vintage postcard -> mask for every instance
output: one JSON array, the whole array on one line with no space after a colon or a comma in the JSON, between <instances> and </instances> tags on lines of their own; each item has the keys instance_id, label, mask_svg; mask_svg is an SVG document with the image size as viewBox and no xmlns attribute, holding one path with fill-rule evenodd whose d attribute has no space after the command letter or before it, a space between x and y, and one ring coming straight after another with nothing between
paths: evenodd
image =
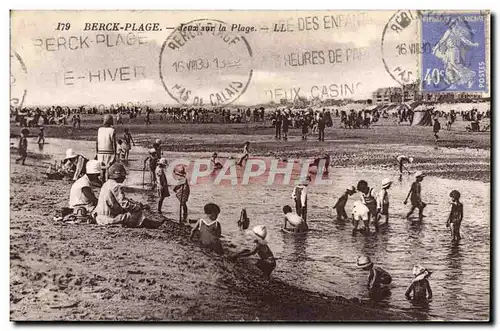
<instances>
[{"instance_id":1,"label":"vintage postcard","mask_svg":"<svg viewBox=\"0 0 500 331\"><path fill-rule=\"evenodd\" d=\"M424 10L360 11L57 11L10 11L10 321L490 321L491 315L491 126L491 32L489 11Z\"/></svg>"}]
</instances>

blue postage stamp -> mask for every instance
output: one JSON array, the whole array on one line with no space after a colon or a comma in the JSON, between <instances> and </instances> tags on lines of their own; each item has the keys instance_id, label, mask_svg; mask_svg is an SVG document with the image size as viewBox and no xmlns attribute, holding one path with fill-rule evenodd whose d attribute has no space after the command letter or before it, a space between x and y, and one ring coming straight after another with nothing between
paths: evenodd
<instances>
[{"instance_id":1,"label":"blue postage stamp","mask_svg":"<svg viewBox=\"0 0 500 331\"><path fill-rule=\"evenodd\" d=\"M422 91L437 92L443 91L452 92L488 92L488 86L486 58L486 33L485 29L487 16L477 12L475 13L430 13L422 15L422 45L430 45L429 51L422 54L421 77Z\"/></svg>"}]
</instances>

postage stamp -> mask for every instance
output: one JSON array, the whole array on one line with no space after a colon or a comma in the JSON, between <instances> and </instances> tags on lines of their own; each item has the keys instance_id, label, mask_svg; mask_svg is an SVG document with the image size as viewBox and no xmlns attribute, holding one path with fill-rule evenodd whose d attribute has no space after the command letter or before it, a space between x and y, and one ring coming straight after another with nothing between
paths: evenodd
<instances>
[{"instance_id":1,"label":"postage stamp","mask_svg":"<svg viewBox=\"0 0 500 331\"><path fill-rule=\"evenodd\" d=\"M428 91L477 92L484 92L488 91L486 57L486 34L485 25L486 17L478 11L469 13L430 13L422 15L421 43L433 45L431 51L422 53L421 73L422 91Z\"/></svg>"}]
</instances>

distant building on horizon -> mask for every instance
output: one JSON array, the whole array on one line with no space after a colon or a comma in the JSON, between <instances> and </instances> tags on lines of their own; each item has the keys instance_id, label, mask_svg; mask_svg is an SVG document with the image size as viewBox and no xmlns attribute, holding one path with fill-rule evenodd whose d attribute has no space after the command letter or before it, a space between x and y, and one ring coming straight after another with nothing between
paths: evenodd
<instances>
[{"instance_id":1,"label":"distant building on horizon","mask_svg":"<svg viewBox=\"0 0 500 331\"><path fill-rule=\"evenodd\" d=\"M410 103L418 101L427 102L452 102L460 100L476 100L483 99L482 93L454 92L423 92L419 91L417 83L413 84L410 84L403 87L386 87L377 89L373 92L372 99L373 104L384 105L384 104L401 103Z\"/></svg>"}]
</instances>

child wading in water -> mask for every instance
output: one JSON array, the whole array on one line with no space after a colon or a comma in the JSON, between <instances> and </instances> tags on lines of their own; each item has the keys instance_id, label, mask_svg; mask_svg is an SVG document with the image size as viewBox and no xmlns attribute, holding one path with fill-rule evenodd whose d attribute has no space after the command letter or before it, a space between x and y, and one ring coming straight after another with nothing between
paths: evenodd
<instances>
[{"instance_id":1,"label":"child wading in water","mask_svg":"<svg viewBox=\"0 0 500 331\"><path fill-rule=\"evenodd\" d=\"M249 157L249 149L250 142L246 141L243 148L243 153L240 157L238 162L237 165L241 166L243 165L243 161L247 161Z\"/></svg>"},{"instance_id":2,"label":"child wading in water","mask_svg":"<svg viewBox=\"0 0 500 331\"><path fill-rule=\"evenodd\" d=\"M354 227L351 234L355 235L358 230L359 222L362 221L364 225L364 227L363 231L368 233L369 231L369 222L370 218L369 217L370 213L368 208L360 201L355 201L353 206L352 215L352 222Z\"/></svg>"},{"instance_id":3,"label":"child wading in water","mask_svg":"<svg viewBox=\"0 0 500 331\"><path fill-rule=\"evenodd\" d=\"M283 207L283 212L285 216L284 219L284 225L283 229L287 229L287 224L291 225L293 230L298 233L305 232L309 231L307 223L303 220L303 218L296 213L293 212L291 207L287 205Z\"/></svg>"},{"instance_id":4,"label":"child wading in water","mask_svg":"<svg viewBox=\"0 0 500 331\"><path fill-rule=\"evenodd\" d=\"M224 166L219 162L217 160L218 155L215 151L212 155L211 159L211 163L213 167L214 170L220 169Z\"/></svg>"},{"instance_id":5,"label":"child wading in water","mask_svg":"<svg viewBox=\"0 0 500 331\"><path fill-rule=\"evenodd\" d=\"M257 253L260 258L255 265L263 272L264 276L269 277L272 272L276 267L276 261L273 254L268 245L265 239L267 235L267 230L265 226L260 225L253 228L252 230L256 237L255 241L255 246L251 251L245 250L232 256L231 258L235 259L239 257L245 257L253 255Z\"/></svg>"},{"instance_id":6,"label":"child wading in water","mask_svg":"<svg viewBox=\"0 0 500 331\"><path fill-rule=\"evenodd\" d=\"M20 156L20 157L15 160L16 165L20 160L22 165L25 165L25 161L27 156L27 150L28 144L27 137L29 133L29 130L25 128L21 129L21 134L18 146L18 152Z\"/></svg>"},{"instance_id":7,"label":"child wading in water","mask_svg":"<svg viewBox=\"0 0 500 331\"><path fill-rule=\"evenodd\" d=\"M392 277L386 271L379 267L374 267L374 265L370 258L366 256L359 256L357 262L357 266L365 271L369 271L368 286L370 290L379 289L384 286L389 285L392 281Z\"/></svg>"},{"instance_id":8,"label":"child wading in water","mask_svg":"<svg viewBox=\"0 0 500 331\"><path fill-rule=\"evenodd\" d=\"M458 242L461 238L460 233L460 229L461 223L463 219L463 206L460 201L460 194L456 189L450 192L451 203L452 207L446 225L447 229L451 224L451 230L452 242Z\"/></svg>"},{"instance_id":9,"label":"child wading in water","mask_svg":"<svg viewBox=\"0 0 500 331\"><path fill-rule=\"evenodd\" d=\"M122 163L124 163L126 160L126 150L122 140L118 138L117 143L117 152L116 150L117 155L117 159Z\"/></svg>"},{"instance_id":10,"label":"child wading in water","mask_svg":"<svg viewBox=\"0 0 500 331\"><path fill-rule=\"evenodd\" d=\"M141 170L144 171L146 170L146 162L148 165L149 175L151 182L152 189L153 188L155 188L156 182L156 175L155 170L156 172L156 166L158 162L158 157L156 156L156 152L154 148L149 149L149 155L144 161L144 168Z\"/></svg>"},{"instance_id":11,"label":"child wading in water","mask_svg":"<svg viewBox=\"0 0 500 331\"><path fill-rule=\"evenodd\" d=\"M387 190L391 187L392 183L388 178L384 178L382 182L382 189L379 193L377 197L377 220L376 225L378 225L380 220L382 217L382 215L385 215L385 220L386 224L388 224L389 218L389 196Z\"/></svg>"},{"instance_id":12,"label":"child wading in water","mask_svg":"<svg viewBox=\"0 0 500 331\"><path fill-rule=\"evenodd\" d=\"M357 191L361 193L362 203L368 208L369 212L369 220L373 220L375 227L376 231L378 231L377 212L377 203L375 195L372 188L369 187L367 182L363 180L360 180L357 185ZM369 232L369 221L365 224L366 228L365 231Z\"/></svg>"},{"instance_id":13,"label":"child wading in water","mask_svg":"<svg viewBox=\"0 0 500 331\"><path fill-rule=\"evenodd\" d=\"M159 198L158 205L158 213L162 214L162 208L163 202L165 198L170 196L167 180L164 169L167 165L167 160L164 158L162 158L158 161L156 171L157 189Z\"/></svg>"},{"instance_id":14,"label":"child wading in water","mask_svg":"<svg viewBox=\"0 0 500 331\"><path fill-rule=\"evenodd\" d=\"M406 216L408 219L417 207L419 210L419 219L421 220L423 217L423 210L426 206L426 203L422 202L421 195L421 183L425 175L420 171L415 174L416 180L412 184L409 192L404 202L406 206L409 196L411 203L411 208Z\"/></svg>"},{"instance_id":15,"label":"child wading in water","mask_svg":"<svg viewBox=\"0 0 500 331\"><path fill-rule=\"evenodd\" d=\"M300 183L295 187L293 191L292 196L295 202L296 213L303 219L306 224L307 222L307 191L309 182L311 179L310 175L305 178L307 179L301 179Z\"/></svg>"},{"instance_id":16,"label":"child wading in water","mask_svg":"<svg viewBox=\"0 0 500 331\"><path fill-rule=\"evenodd\" d=\"M407 299L411 299L415 301L423 301L430 300L433 294L431 289L430 284L427 278L431 275L431 272L419 265L415 265L412 272L415 278L413 280L411 284L405 292L405 296ZM413 292L413 296L411 295Z\"/></svg>"},{"instance_id":17,"label":"child wading in water","mask_svg":"<svg viewBox=\"0 0 500 331\"><path fill-rule=\"evenodd\" d=\"M345 210L345 206L348 200L348 197L352 195L356 192L356 190L354 186L350 186L352 187L347 188L343 195L339 198L333 208L335 208L337 213L337 220L339 221L346 220L349 218L348 217Z\"/></svg>"},{"instance_id":18,"label":"child wading in water","mask_svg":"<svg viewBox=\"0 0 500 331\"><path fill-rule=\"evenodd\" d=\"M176 194L176 196L180 203L180 212L179 222L187 222L188 213L187 202L189 198L190 192L190 188L188 180L186 174L185 168L182 164L175 167L174 173L178 178L178 183L173 189Z\"/></svg>"},{"instance_id":19,"label":"child wading in water","mask_svg":"<svg viewBox=\"0 0 500 331\"><path fill-rule=\"evenodd\" d=\"M217 219L220 212L219 206L213 203L209 203L204 206L205 218L198 221L194 227L191 232L190 238L191 240L198 231L201 245L214 251L220 254L224 253L220 239L221 235L221 226Z\"/></svg>"}]
</instances>

